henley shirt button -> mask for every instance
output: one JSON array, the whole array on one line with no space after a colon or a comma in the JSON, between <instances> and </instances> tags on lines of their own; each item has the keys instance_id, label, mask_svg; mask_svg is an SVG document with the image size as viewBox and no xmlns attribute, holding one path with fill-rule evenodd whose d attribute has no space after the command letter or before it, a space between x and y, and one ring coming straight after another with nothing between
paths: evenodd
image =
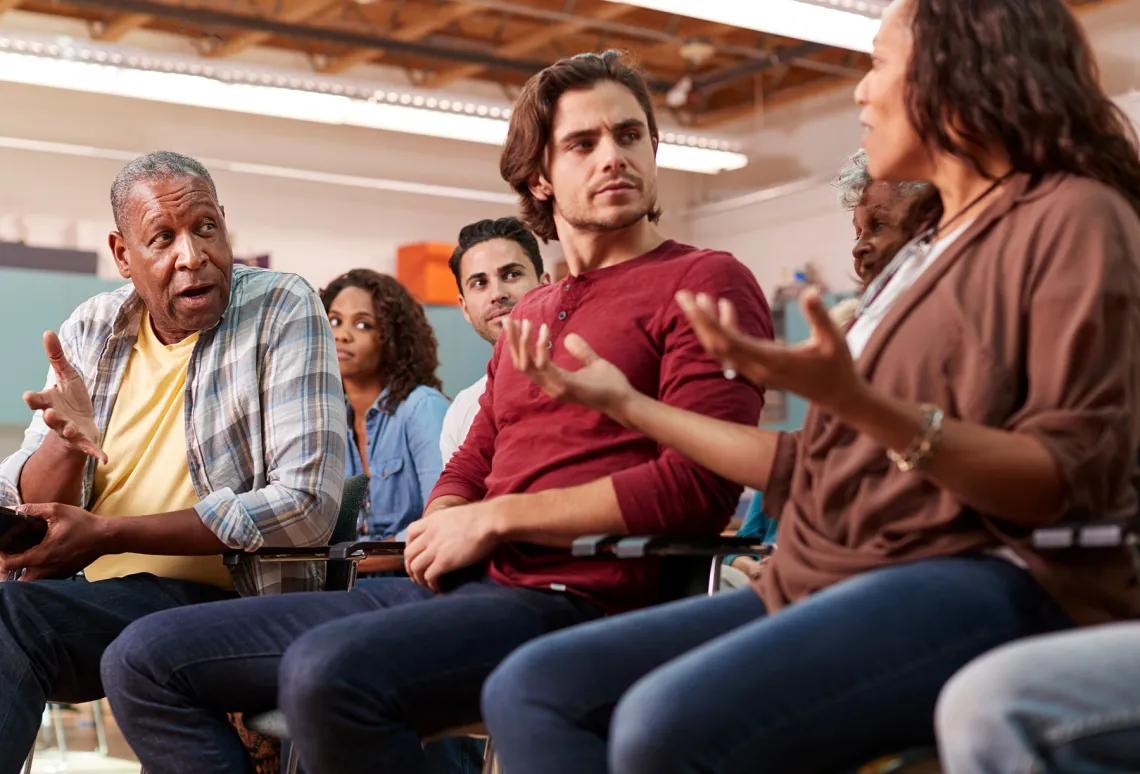
<instances>
[{"instance_id":1,"label":"henley shirt button","mask_svg":"<svg viewBox=\"0 0 1140 774\"><path fill-rule=\"evenodd\" d=\"M570 284L566 284L565 286L564 284L564 291L569 291L571 288Z\"/></svg>"},{"instance_id":2,"label":"henley shirt button","mask_svg":"<svg viewBox=\"0 0 1140 774\"><path fill-rule=\"evenodd\" d=\"M545 347L548 351L553 349L553 343L552 341L548 341L545 346Z\"/></svg>"},{"instance_id":3,"label":"henley shirt button","mask_svg":"<svg viewBox=\"0 0 1140 774\"><path fill-rule=\"evenodd\" d=\"M567 312L563 311L560 311L558 315L558 319L560 320L564 320L568 317Z\"/></svg>"}]
</instances>

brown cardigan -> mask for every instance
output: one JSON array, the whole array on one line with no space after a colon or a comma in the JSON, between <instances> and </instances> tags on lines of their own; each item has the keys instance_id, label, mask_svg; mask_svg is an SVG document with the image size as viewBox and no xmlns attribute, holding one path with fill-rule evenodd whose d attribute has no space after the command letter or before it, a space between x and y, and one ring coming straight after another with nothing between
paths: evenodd
<instances>
[{"instance_id":1,"label":"brown cardigan","mask_svg":"<svg viewBox=\"0 0 1140 774\"><path fill-rule=\"evenodd\" d=\"M900 296L872 336L855 367L877 389L911 401L937 404L950 417L1036 436L1056 458L1067 493L1054 512L1040 514L1040 527L1064 518L1106 518L1137 513L1137 452L1140 447L1140 218L1120 195L1095 181L1059 174L1036 180L1024 175L1012 178L996 201ZM1039 581L1079 623L1087 624L1140 616L1140 595L1125 551L1095 550L1038 554L1029 543L1030 529L976 514L920 473L903 473L890 463L884 448L812 406L800 433L782 435L765 502L780 520L779 548L754 586L772 611L866 570L933 557L977 553L1004 545L1016 551Z\"/></svg>"}]
</instances>

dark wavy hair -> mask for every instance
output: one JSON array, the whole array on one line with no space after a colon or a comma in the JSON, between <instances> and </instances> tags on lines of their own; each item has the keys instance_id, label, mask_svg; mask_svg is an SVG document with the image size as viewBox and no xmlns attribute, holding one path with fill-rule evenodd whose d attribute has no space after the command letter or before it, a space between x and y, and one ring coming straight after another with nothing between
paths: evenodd
<instances>
[{"instance_id":1,"label":"dark wavy hair","mask_svg":"<svg viewBox=\"0 0 1140 774\"><path fill-rule=\"evenodd\" d=\"M911 0L913 50L907 75L906 102L911 123L933 148L953 154L981 173L983 153L996 142L1016 171L1036 175L1060 171L1096 180L1118 191L1140 214L1140 160L1135 133L1128 119L1100 87L1098 69L1084 33L1064 0Z\"/></svg>"},{"instance_id":2,"label":"dark wavy hair","mask_svg":"<svg viewBox=\"0 0 1140 774\"><path fill-rule=\"evenodd\" d=\"M544 160L558 101L567 91L586 90L601 82L608 81L622 85L632 93L645 113L649 133L655 149L658 145L659 135L652 98L643 73L624 52L608 50L601 54L585 53L562 59L531 77L524 86L512 110L507 137L500 159L501 176L519 195L521 220L539 237L546 241L557 238L553 213L553 201L537 200L530 191L530 183L536 173L546 174ZM662 212L655 204L648 217L654 224L660 219Z\"/></svg>"},{"instance_id":3,"label":"dark wavy hair","mask_svg":"<svg viewBox=\"0 0 1140 774\"><path fill-rule=\"evenodd\" d=\"M390 415L420 385L442 391L442 381L435 375L439 365L437 340L422 306L397 279L391 276L366 269L354 269L333 280L320 294L327 313L338 294L348 287L361 288L371 294L377 322L387 394L379 409Z\"/></svg>"},{"instance_id":4,"label":"dark wavy hair","mask_svg":"<svg viewBox=\"0 0 1140 774\"><path fill-rule=\"evenodd\" d=\"M544 265L537 239L518 218L504 217L495 220L487 219L481 220L463 227L458 235L458 243L449 260L449 267L453 274L460 293L464 294L463 280L461 276L461 261L466 252L476 245L495 239L503 239L515 242L524 252L534 268L536 277L541 278L544 271Z\"/></svg>"}]
</instances>

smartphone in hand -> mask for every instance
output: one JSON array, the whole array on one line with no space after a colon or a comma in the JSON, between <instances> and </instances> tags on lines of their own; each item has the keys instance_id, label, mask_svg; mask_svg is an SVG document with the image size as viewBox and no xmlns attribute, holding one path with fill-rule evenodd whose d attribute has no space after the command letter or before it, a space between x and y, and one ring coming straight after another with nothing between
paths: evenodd
<instances>
[{"instance_id":1,"label":"smartphone in hand","mask_svg":"<svg viewBox=\"0 0 1140 774\"><path fill-rule=\"evenodd\" d=\"M47 522L37 517L27 516L9 508L0 506L0 553L13 554L23 553L41 542L46 534Z\"/></svg>"}]
</instances>

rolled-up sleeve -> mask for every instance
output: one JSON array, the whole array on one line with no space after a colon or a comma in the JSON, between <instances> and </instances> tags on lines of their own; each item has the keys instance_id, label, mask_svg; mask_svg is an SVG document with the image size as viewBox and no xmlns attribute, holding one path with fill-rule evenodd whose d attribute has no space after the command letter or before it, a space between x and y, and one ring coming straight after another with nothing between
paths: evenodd
<instances>
[{"instance_id":1,"label":"rolled-up sleeve","mask_svg":"<svg viewBox=\"0 0 1140 774\"><path fill-rule=\"evenodd\" d=\"M317 294L297 277L293 295L266 324L272 332L266 350L259 388L263 409L264 452L266 456L266 486L238 494L231 487L215 490L195 506L203 522L226 544L235 549L251 551L264 547L317 546L327 543L335 526L344 484L347 424L343 391L331 328Z\"/></svg>"},{"instance_id":2,"label":"rolled-up sleeve","mask_svg":"<svg viewBox=\"0 0 1140 774\"><path fill-rule=\"evenodd\" d=\"M1035 436L1053 457L1062 478L1064 495L1056 510L1044 518L1108 517L1134 514L1138 500L1134 486L1140 433L1140 222L1121 197L1097 189L1072 211L1060 213L1041 230L1042 255L1035 261L1024 303L1027 323L1026 394L1021 408L1010 421L1008 429Z\"/></svg>"},{"instance_id":3,"label":"rolled-up sleeve","mask_svg":"<svg viewBox=\"0 0 1140 774\"><path fill-rule=\"evenodd\" d=\"M743 488L708 471L672 449L663 449L657 459L614 473L612 479L623 519L631 534L684 533L718 532L729 522ZM763 390L741 379L726 379L719 365L704 350L679 306L674 302L662 313L665 333L665 345L661 363L658 399L665 403L727 421L756 425L763 406ZM690 270L678 288L730 300L736 309L739 328L752 336L771 339L774 333L769 307L752 273L731 255L712 252Z\"/></svg>"}]
</instances>

